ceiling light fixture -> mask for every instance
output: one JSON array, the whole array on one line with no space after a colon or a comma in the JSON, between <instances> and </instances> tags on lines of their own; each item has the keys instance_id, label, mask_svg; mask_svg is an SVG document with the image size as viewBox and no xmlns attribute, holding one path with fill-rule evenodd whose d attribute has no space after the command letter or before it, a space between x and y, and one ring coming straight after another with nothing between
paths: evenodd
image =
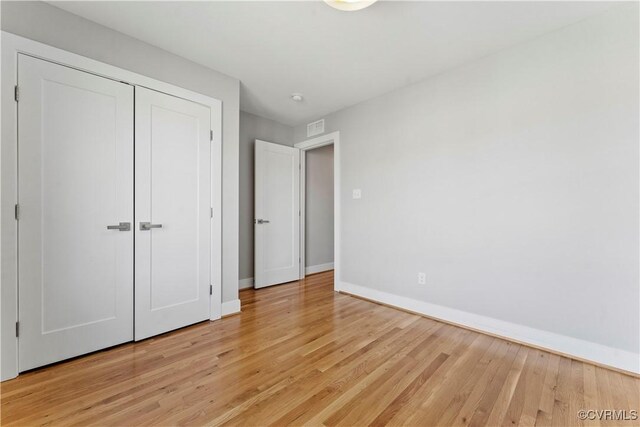
<instances>
[{"instance_id":1,"label":"ceiling light fixture","mask_svg":"<svg viewBox=\"0 0 640 427\"><path fill-rule=\"evenodd\" d=\"M343 11L356 11L361 10L371 5L378 0L324 0L325 3L334 8Z\"/></svg>"},{"instance_id":2,"label":"ceiling light fixture","mask_svg":"<svg viewBox=\"0 0 640 427\"><path fill-rule=\"evenodd\" d=\"M293 101L298 102L304 101L303 100L303 95L300 93L292 93L290 97Z\"/></svg>"}]
</instances>

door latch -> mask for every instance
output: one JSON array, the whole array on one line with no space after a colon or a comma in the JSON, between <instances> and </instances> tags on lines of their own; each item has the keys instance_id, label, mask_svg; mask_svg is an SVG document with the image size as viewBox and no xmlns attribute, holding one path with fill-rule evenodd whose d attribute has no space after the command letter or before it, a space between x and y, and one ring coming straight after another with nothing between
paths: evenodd
<instances>
[{"instance_id":1,"label":"door latch","mask_svg":"<svg viewBox=\"0 0 640 427\"><path fill-rule=\"evenodd\" d=\"M163 227L162 224L153 224L149 222L140 222L140 230L143 231L147 231L152 229L153 228L161 228Z\"/></svg>"},{"instance_id":2,"label":"door latch","mask_svg":"<svg viewBox=\"0 0 640 427\"><path fill-rule=\"evenodd\" d=\"M107 228L109 230L128 231L132 230L131 229L131 224L128 222L120 222L119 225L108 225Z\"/></svg>"}]
</instances>

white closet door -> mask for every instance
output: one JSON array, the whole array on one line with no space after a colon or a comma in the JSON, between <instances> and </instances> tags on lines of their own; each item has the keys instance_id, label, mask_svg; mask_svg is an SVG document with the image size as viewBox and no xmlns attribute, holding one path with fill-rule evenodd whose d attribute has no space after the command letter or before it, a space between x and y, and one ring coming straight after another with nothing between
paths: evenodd
<instances>
[{"instance_id":1,"label":"white closet door","mask_svg":"<svg viewBox=\"0 0 640 427\"><path fill-rule=\"evenodd\" d=\"M148 89L136 87L136 154L135 158L136 168L135 279L136 283L135 304L135 339L138 340L208 319L210 315L210 232L211 226L210 109L199 104Z\"/></svg>"},{"instance_id":2,"label":"white closet door","mask_svg":"<svg viewBox=\"0 0 640 427\"><path fill-rule=\"evenodd\" d=\"M18 71L20 94L18 109L19 294L19 367L22 371L128 341L133 338L133 232L125 226L133 222L133 86L19 54ZM107 229L109 225L122 229Z\"/></svg>"},{"instance_id":3,"label":"white closet door","mask_svg":"<svg viewBox=\"0 0 640 427\"><path fill-rule=\"evenodd\" d=\"M258 288L293 281L299 279L300 246L300 199L299 195L300 181L300 149L257 140L255 144L255 211L254 230L255 246L254 286Z\"/></svg>"}]
</instances>

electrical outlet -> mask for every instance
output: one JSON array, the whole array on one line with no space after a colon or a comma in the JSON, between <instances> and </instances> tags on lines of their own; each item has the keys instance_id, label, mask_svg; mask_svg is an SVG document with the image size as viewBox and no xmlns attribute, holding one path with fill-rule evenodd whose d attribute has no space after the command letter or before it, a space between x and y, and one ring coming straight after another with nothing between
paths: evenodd
<instances>
[{"instance_id":1,"label":"electrical outlet","mask_svg":"<svg viewBox=\"0 0 640 427\"><path fill-rule=\"evenodd\" d=\"M418 284L423 285L427 284L426 283L426 273L422 272L419 272L418 275Z\"/></svg>"},{"instance_id":2,"label":"electrical outlet","mask_svg":"<svg viewBox=\"0 0 640 427\"><path fill-rule=\"evenodd\" d=\"M352 196L353 199L360 199L362 196L361 190L359 189L353 189Z\"/></svg>"}]
</instances>

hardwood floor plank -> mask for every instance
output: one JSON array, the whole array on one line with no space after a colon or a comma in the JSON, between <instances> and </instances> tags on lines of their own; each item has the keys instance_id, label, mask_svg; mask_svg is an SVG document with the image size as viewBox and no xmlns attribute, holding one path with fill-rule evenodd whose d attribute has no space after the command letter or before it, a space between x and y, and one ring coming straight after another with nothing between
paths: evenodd
<instances>
[{"instance_id":1,"label":"hardwood floor plank","mask_svg":"<svg viewBox=\"0 0 640 427\"><path fill-rule=\"evenodd\" d=\"M508 374L504 384L497 398L485 425L493 426L502 425L513 398L517 386L523 371L528 354L529 349L523 346L520 346L515 360Z\"/></svg>"},{"instance_id":2,"label":"hardwood floor plank","mask_svg":"<svg viewBox=\"0 0 640 427\"><path fill-rule=\"evenodd\" d=\"M521 381L525 381L525 385L524 400L522 410L518 424L520 426L534 426L539 414L539 406L543 390L547 367L549 358L549 354L540 350L536 350L531 353L533 357L532 364L529 374L526 378L521 378Z\"/></svg>"},{"instance_id":3,"label":"hardwood floor plank","mask_svg":"<svg viewBox=\"0 0 640 427\"><path fill-rule=\"evenodd\" d=\"M403 391L368 425L373 426L384 426L398 413L399 409L405 405L415 394L417 391L434 373L447 359L450 356L444 353L440 353Z\"/></svg>"},{"instance_id":4,"label":"hardwood floor plank","mask_svg":"<svg viewBox=\"0 0 640 427\"><path fill-rule=\"evenodd\" d=\"M325 385L314 394L274 422L273 425L283 425L294 424L299 425L308 423L308 417L327 405L359 383L361 379L367 376L377 367L394 356L400 339L404 340L404 347L410 342L409 338L413 336L412 331L420 331L418 325L403 332L401 336L391 341L387 341L380 339L376 342L370 344L334 365L328 373L331 382ZM431 333L425 341L430 340L436 333ZM346 374L342 374L343 367L347 369ZM431 332L434 328L426 332Z\"/></svg>"},{"instance_id":5,"label":"hardwood floor plank","mask_svg":"<svg viewBox=\"0 0 640 427\"><path fill-rule=\"evenodd\" d=\"M139 342L126 344L30 372L0 384L1 425L21 426L228 425L372 425L468 426L525 425L559 426L580 425L631 425L618 422L576 419L578 409L602 409L639 410L640 380L627 375L334 292L332 272L324 272L297 282L262 289L241 291L242 313L214 322L205 322Z\"/></svg>"},{"instance_id":6,"label":"hardwood floor plank","mask_svg":"<svg viewBox=\"0 0 640 427\"><path fill-rule=\"evenodd\" d=\"M406 420L408 424L417 425L434 426L438 424L450 406L460 407L463 403L464 395L458 394L468 381L479 377L486 364L479 365L481 369L476 369L479 361L483 359L495 341L493 337L471 333L465 340L452 351L450 360L451 366L445 363L441 370L444 375L429 394L415 413Z\"/></svg>"},{"instance_id":7,"label":"hardwood floor plank","mask_svg":"<svg viewBox=\"0 0 640 427\"><path fill-rule=\"evenodd\" d=\"M560 363L560 356L555 354L550 354L548 362L545 377L538 407L538 412L536 416L535 425L538 426L549 426L552 422L552 415L554 406L555 390L557 382L559 365Z\"/></svg>"},{"instance_id":8,"label":"hardwood floor plank","mask_svg":"<svg viewBox=\"0 0 640 427\"><path fill-rule=\"evenodd\" d=\"M443 424L455 426L464 426L469 422L473 414L478 407L490 384L498 373L501 366L505 365L509 366L509 360L516 354L509 351L510 343L502 340L495 340L492 345L492 349L485 356L487 366L484 370L481 377L475 381L468 381L461 393L466 395L462 408L455 410L453 406L449 408L440 421Z\"/></svg>"},{"instance_id":9,"label":"hardwood floor plank","mask_svg":"<svg viewBox=\"0 0 640 427\"><path fill-rule=\"evenodd\" d=\"M559 366L558 379L556 387L556 392L554 398L554 408L552 414L552 423L555 425L562 425L567 426L572 425L576 425L575 414L571 414L569 410L570 392L571 360L562 356Z\"/></svg>"},{"instance_id":10,"label":"hardwood floor plank","mask_svg":"<svg viewBox=\"0 0 640 427\"><path fill-rule=\"evenodd\" d=\"M478 404L476 405L470 418L465 417L463 413L462 415L465 419L461 419L462 423L471 426L481 426L487 424L487 420L491 414L494 406L498 400L498 397L508 389L505 386L509 375L512 371L516 358L521 348L519 344L507 342L507 353L501 362L499 370L493 378L488 386L485 390Z\"/></svg>"}]
</instances>

